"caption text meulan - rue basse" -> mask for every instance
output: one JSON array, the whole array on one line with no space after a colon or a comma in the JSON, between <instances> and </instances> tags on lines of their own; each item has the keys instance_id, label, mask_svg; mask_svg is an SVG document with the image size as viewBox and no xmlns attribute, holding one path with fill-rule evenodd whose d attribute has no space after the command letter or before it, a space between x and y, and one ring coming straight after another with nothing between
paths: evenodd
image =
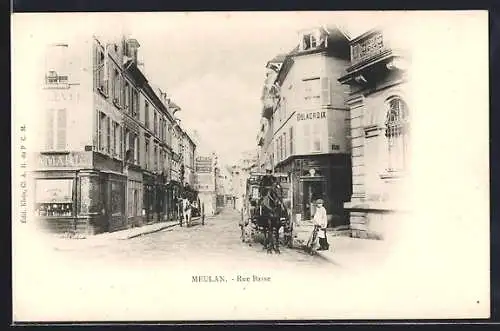
<instances>
[{"instance_id":1,"label":"caption text meulan - rue basse","mask_svg":"<svg viewBox=\"0 0 500 331\"><path fill-rule=\"evenodd\" d=\"M237 282L270 282L272 277L266 276L256 275L246 276L238 275L234 277L230 277L219 275L196 275L192 277L192 283L227 283L228 281Z\"/></svg>"}]
</instances>

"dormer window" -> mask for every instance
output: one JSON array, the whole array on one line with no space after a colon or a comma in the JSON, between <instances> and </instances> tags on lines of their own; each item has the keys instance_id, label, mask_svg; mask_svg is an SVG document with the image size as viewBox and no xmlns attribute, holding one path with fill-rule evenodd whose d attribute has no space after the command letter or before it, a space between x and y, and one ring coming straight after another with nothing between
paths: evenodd
<instances>
[{"instance_id":1,"label":"dormer window","mask_svg":"<svg viewBox=\"0 0 500 331\"><path fill-rule=\"evenodd\" d=\"M301 46L301 50L305 51L306 50L314 49L318 47L322 44L322 39L321 34L319 30L315 30L313 31L307 32L302 35Z\"/></svg>"}]
</instances>

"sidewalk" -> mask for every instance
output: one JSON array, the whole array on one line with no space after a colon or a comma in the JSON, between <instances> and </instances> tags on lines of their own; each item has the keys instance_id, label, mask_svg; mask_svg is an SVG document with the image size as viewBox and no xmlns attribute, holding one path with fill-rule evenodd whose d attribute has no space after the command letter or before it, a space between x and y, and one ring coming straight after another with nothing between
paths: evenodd
<instances>
[{"instance_id":1,"label":"sidewalk","mask_svg":"<svg viewBox=\"0 0 500 331\"><path fill-rule=\"evenodd\" d=\"M341 231L337 232L331 229L326 231L330 248L328 251L317 251L316 254L320 257L332 263L347 267L365 266L369 264L377 264L380 259L384 257L387 252L387 243L382 240L366 239L360 239L347 236ZM304 249L307 242L313 230L313 223L308 221L302 221L299 226L296 225L294 229L296 237L294 240L294 247L299 247Z\"/></svg>"},{"instance_id":2,"label":"sidewalk","mask_svg":"<svg viewBox=\"0 0 500 331\"><path fill-rule=\"evenodd\" d=\"M85 246L99 246L108 244L112 241L126 240L145 235L161 231L179 225L179 221L165 221L156 223L148 224L138 227L131 228L112 232L108 232L86 237L81 239L75 238L66 238L59 235L50 234L51 241L57 249L71 248ZM200 220L200 217L195 217L191 220L196 222ZM212 216L206 216L206 220L212 218Z\"/></svg>"}]
</instances>

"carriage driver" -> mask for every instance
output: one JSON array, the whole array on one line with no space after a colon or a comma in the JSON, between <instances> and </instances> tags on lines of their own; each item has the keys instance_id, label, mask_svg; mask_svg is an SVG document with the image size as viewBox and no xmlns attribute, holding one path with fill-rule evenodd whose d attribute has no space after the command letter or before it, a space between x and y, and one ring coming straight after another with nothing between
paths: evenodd
<instances>
[{"instance_id":1,"label":"carriage driver","mask_svg":"<svg viewBox=\"0 0 500 331\"><path fill-rule=\"evenodd\" d=\"M269 167L266 167L266 175L263 176L260 183L260 191L261 197L264 197L267 193L270 188L276 183L276 178L273 176L271 167L267 166Z\"/></svg>"}]
</instances>

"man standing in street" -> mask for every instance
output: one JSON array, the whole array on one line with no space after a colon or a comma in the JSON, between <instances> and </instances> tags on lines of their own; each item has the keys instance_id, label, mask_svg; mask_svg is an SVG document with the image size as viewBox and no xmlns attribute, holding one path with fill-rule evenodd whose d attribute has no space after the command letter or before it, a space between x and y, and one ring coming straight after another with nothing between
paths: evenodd
<instances>
[{"instance_id":1,"label":"man standing in street","mask_svg":"<svg viewBox=\"0 0 500 331\"><path fill-rule=\"evenodd\" d=\"M313 220L314 226L318 228L318 236L320 248L317 250L329 250L329 244L327 240L326 232L327 222L327 215L326 210L323 206L323 200L319 198L316 202L317 207L315 213Z\"/></svg>"}]
</instances>

